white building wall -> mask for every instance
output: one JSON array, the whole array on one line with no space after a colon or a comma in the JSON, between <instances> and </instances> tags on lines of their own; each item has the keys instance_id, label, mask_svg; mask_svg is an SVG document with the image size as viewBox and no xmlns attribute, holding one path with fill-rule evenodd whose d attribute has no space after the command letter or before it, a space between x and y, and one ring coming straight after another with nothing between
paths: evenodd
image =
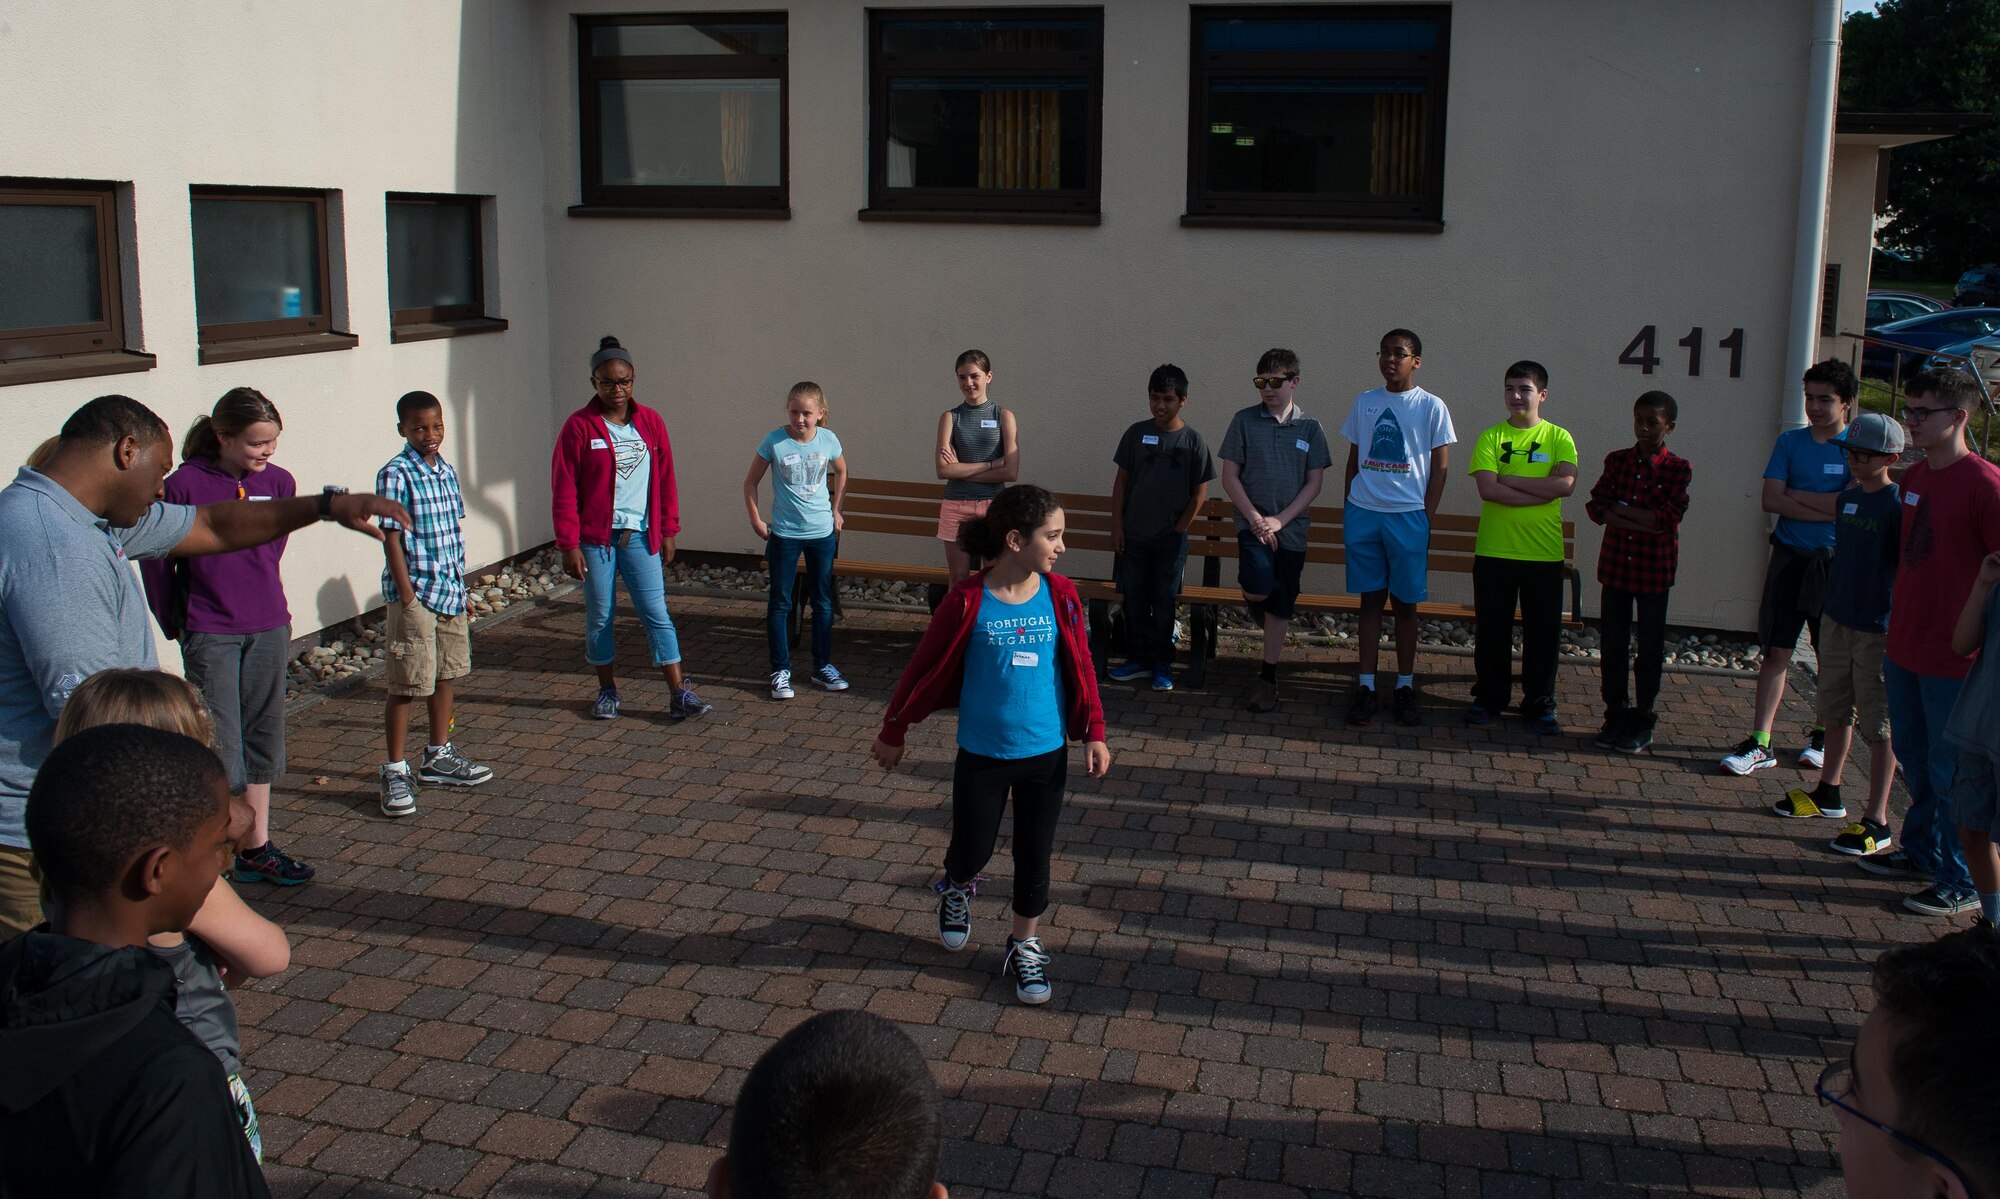
<instances>
[{"instance_id":1,"label":"white building wall","mask_svg":"<svg viewBox=\"0 0 2000 1199\"><path fill-rule=\"evenodd\" d=\"M153 371L0 388L0 461L17 463L83 401L110 392L132 395L159 412L179 435L228 388L249 384L271 396L286 420L277 458L306 491L331 483L370 490L377 469L400 448L393 403L407 389L431 390L447 403L446 457L458 467L466 497L468 560L487 563L549 539L546 460L549 292L542 211L544 109L537 5L521 0L439 3L358 0L335 5L94 0L93 4L15 3L0 10L0 108L9 113L0 174L129 182L137 249L139 346L159 357ZM359 336L352 350L215 365L198 365L189 197L190 184L328 189L337 193L334 326ZM497 229L497 310L512 326L499 334L390 345L384 196L389 190L490 195ZM327 526L294 534L283 563L296 633L337 622L379 603L379 543Z\"/></svg>"},{"instance_id":2,"label":"white building wall","mask_svg":"<svg viewBox=\"0 0 2000 1199\"><path fill-rule=\"evenodd\" d=\"M541 9L550 258L561 280L551 328L556 389L567 404L586 399L585 362L599 335L616 333L637 356L641 398L664 409L680 461L684 548L753 551L739 484L758 436L779 424L787 385L806 377L824 384L854 472L926 479L937 413L953 404L952 359L969 346L993 355L995 398L1019 413L1025 480L1063 489L1108 491L1117 434L1145 414L1142 389L1151 367L1172 359L1193 377L1189 420L1218 443L1232 411L1256 400L1248 382L1261 350L1283 344L1304 356L1302 405L1336 429L1357 391L1378 384L1372 351L1388 327L1411 326L1427 341L1419 382L1448 399L1461 436L1445 508L1477 510L1465 458L1478 430L1501 419L1500 375L1515 358L1541 359L1554 378L1546 416L1576 433L1588 483L1608 450L1629 444L1631 400L1657 386L1682 403L1676 446L1696 468L1675 622L1751 627L1765 553L1758 480L1779 422L1792 238L1810 21L1805 0L1700 0L1648 5L1582 0L1459 0L1453 11L1443 234L1185 229L1189 8L1156 0L1106 2L1102 225L1088 228L859 222L866 200L865 5L859 0L792 5L790 20L791 221L584 219L563 214L577 198L574 11L633 11L620 0ZM1655 326L1662 365L1650 378L1616 358L1645 325ZM936 549L855 538L845 552L936 559ZM1695 325L1706 331L1701 377L1690 379L1678 341ZM1717 340L1743 328L1742 377L1730 379ZM767 6L706 1L648 7L706 11ZM1580 555L1587 575L1596 559L1597 532L1585 522ZM1308 573L1308 587L1340 589L1338 571ZM1464 598L1457 581L1435 580L1434 595Z\"/></svg>"}]
</instances>

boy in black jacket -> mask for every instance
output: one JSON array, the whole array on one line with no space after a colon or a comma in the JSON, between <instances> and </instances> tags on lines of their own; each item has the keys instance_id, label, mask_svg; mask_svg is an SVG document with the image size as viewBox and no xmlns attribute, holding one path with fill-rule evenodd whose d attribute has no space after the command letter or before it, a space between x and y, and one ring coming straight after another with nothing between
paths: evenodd
<instances>
[{"instance_id":1,"label":"boy in black jacket","mask_svg":"<svg viewBox=\"0 0 2000 1199\"><path fill-rule=\"evenodd\" d=\"M133 725L107 725L79 733L53 750L36 777L27 802L27 834L44 876L51 923L0 945L0 1142L0 1197L80 1194L121 1199L269 1199L266 1185L242 1131L219 1061L175 1016L175 976L167 961L146 948L151 934L185 930L233 853L231 806L224 769L210 750L185 736Z\"/></svg>"}]
</instances>

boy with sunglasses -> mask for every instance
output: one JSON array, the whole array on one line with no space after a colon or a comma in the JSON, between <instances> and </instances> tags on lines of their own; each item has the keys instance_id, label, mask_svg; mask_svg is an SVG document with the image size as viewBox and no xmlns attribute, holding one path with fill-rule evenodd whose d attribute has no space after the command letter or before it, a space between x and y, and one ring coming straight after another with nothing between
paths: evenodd
<instances>
[{"instance_id":1,"label":"boy with sunglasses","mask_svg":"<svg viewBox=\"0 0 2000 1199\"><path fill-rule=\"evenodd\" d=\"M1901 492L1888 473L1907 443L1901 426L1881 413L1863 413L1838 440L1856 485L1837 495L1834 549L1825 591L1818 665L1817 719L1825 730L1825 759L1814 789L1792 788L1772 809L1781 818L1846 818L1840 782L1857 727L1870 748L1869 798L1861 820L1848 824L1829 846L1837 852L1863 856L1888 849L1892 841L1887 819L1895 768L1883 675L1884 647L1900 544Z\"/></svg>"},{"instance_id":2,"label":"boy with sunglasses","mask_svg":"<svg viewBox=\"0 0 2000 1199\"><path fill-rule=\"evenodd\" d=\"M1951 916L1971 911L1979 904L1951 812L1958 755L1943 736L1976 654L1955 652L1951 636L1984 559L2000 548L2000 468L1971 451L1965 436L1972 409L1983 400L1983 386L1961 370L1927 370L1908 383L1904 413L1910 443L1926 455L1901 476L1901 552L1886 640L1885 684L1896 753L1911 797L1898 851L1859 859L1862 868L1885 877L1930 880L1927 888L1903 899L1903 907L1922 915Z\"/></svg>"},{"instance_id":3,"label":"boy with sunglasses","mask_svg":"<svg viewBox=\"0 0 2000 1199\"><path fill-rule=\"evenodd\" d=\"M1235 413L1219 449L1222 487L1235 508L1239 543L1239 585L1252 617L1264 630L1260 675L1247 706L1254 713L1271 712L1280 705L1276 671L1300 586L1311 521L1308 510L1323 488L1324 474L1333 459L1321 424L1295 404L1301 369L1299 357L1289 349L1273 348L1260 357L1253 383L1260 401Z\"/></svg>"}]
</instances>

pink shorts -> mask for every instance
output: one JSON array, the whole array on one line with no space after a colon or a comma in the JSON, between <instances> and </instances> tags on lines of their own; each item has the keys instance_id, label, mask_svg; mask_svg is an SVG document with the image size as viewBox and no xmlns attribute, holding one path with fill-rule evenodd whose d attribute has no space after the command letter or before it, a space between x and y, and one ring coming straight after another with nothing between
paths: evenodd
<instances>
[{"instance_id":1,"label":"pink shorts","mask_svg":"<svg viewBox=\"0 0 2000 1199\"><path fill-rule=\"evenodd\" d=\"M937 539L947 542L956 542L960 524L969 519L982 519L986 514L991 500L972 501L947 499L942 501L937 528Z\"/></svg>"}]
</instances>

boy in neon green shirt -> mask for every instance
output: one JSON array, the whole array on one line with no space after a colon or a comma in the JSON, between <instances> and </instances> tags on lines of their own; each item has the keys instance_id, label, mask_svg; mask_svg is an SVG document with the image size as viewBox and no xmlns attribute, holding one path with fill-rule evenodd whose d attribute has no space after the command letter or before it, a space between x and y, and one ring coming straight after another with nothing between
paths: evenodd
<instances>
[{"instance_id":1,"label":"boy in neon green shirt","mask_svg":"<svg viewBox=\"0 0 2000 1199\"><path fill-rule=\"evenodd\" d=\"M1476 682L1465 722L1482 726L1507 707L1513 694L1512 631L1517 605L1522 627L1521 711L1538 734L1560 735L1555 693L1565 571L1561 500L1573 493L1577 479L1577 451L1570 433L1539 416L1547 395L1547 370L1537 362L1522 360L1508 367L1503 382L1508 418L1479 435L1469 465L1483 503L1475 548L1474 583Z\"/></svg>"}]
</instances>

